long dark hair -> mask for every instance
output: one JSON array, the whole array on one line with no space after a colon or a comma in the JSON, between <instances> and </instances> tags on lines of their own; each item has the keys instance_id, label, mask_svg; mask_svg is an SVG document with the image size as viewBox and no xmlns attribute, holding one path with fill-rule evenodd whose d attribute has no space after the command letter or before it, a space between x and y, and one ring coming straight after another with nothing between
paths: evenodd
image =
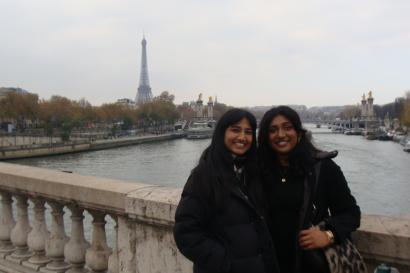
<instances>
[{"instance_id":1,"label":"long dark hair","mask_svg":"<svg viewBox=\"0 0 410 273\"><path fill-rule=\"evenodd\" d=\"M230 189L233 185L234 175L234 165L233 156L224 143L225 133L228 127L238 122L244 118L248 120L251 127L253 136L251 146L244 156L245 179L249 178L257 174L256 145L256 131L257 123L255 117L249 112L242 109L234 108L226 112L219 120L214 131L211 143L204 151L200 157L198 165L193 169L185 187L193 189L194 193L200 195L198 196L218 208L222 208L224 200L229 193Z\"/></svg>"},{"instance_id":2,"label":"long dark hair","mask_svg":"<svg viewBox=\"0 0 410 273\"><path fill-rule=\"evenodd\" d=\"M298 135L298 142L294 149L289 153L289 164L291 169L302 174L306 172L313 162L313 155L320 151L312 143L310 135L308 135L307 130L303 128L301 120L297 112L288 106L279 106L271 109L265 113L260 123L258 139L258 149L259 165L265 176L274 167L278 167L279 165L277 155L270 145L269 140L269 135L270 125L273 119L279 115L282 115L290 121Z\"/></svg>"}]
</instances>

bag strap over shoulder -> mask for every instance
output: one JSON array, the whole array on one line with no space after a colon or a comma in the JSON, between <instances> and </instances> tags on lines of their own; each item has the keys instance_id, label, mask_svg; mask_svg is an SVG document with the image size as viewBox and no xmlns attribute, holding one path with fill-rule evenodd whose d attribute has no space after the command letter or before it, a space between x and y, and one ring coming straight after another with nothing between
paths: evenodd
<instances>
[{"instance_id":1,"label":"bag strap over shoulder","mask_svg":"<svg viewBox=\"0 0 410 273\"><path fill-rule=\"evenodd\" d=\"M315 177L314 182L312 193L312 200L314 206L314 202L317 192L318 185L320 173L321 167L321 161L318 161L314 166L315 173Z\"/></svg>"},{"instance_id":2,"label":"bag strap over shoulder","mask_svg":"<svg viewBox=\"0 0 410 273\"><path fill-rule=\"evenodd\" d=\"M321 162L319 159L314 165L314 178L312 182L310 181L308 176L305 176L304 181L304 190L303 203L300 211L299 222L299 228L303 230L306 219L310 219L313 213L312 209L311 211L312 205L314 210L316 209L315 206L314 201L316 197L321 167Z\"/></svg>"}]
</instances>

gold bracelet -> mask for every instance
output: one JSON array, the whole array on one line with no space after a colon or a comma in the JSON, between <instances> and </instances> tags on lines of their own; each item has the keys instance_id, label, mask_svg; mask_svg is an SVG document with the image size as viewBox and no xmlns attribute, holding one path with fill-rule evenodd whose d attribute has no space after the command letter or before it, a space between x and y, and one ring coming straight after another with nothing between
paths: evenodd
<instances>
[{"instance_id":1,"label":"gold bracelet","mask_svg":"<svg viewBox=\"0 0 410 273\"><path fill-rule=\"evenodd\" d=\"M325 231L324 231L330 243L333 244L335 240L334 235L332 232L333 231L327 230Z\"/></svg>"}]
</instances>

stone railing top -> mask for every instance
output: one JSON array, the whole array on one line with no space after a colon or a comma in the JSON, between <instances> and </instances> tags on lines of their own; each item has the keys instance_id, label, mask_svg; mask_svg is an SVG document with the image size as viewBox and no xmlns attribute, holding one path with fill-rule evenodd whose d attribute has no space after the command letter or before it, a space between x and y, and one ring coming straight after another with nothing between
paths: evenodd
<instances>
[{"instance_id":1,"label":"stone railing top","mask_svg":"<svg viewBox=\"0 0 410 273\"><path fill-rule=\"evenodd\" d=\"M139 183L129 183L118 180L87 176L39 168L6 163L0 163L0 191L1 189L17 193L28 194L29 196L42 197L68 203L76 203L86 208L97 209L102 209L108 212L125 213L126 198L129 193L147 188L152 188L156 186Z\"/></svg>"},{"instance_id":2,"label":"stone railing top","mask_svg":"<svg viewBox=\"0 0 410 273\"><path fill-rule=\"evenodd\" d=\"M359 248L365 256L371 256L383 261L401 264L408 266L410 266L410 219L406 218L393 217L374 215L362 215L361 226L356 234L357 244Z\"/></svg>"},{"instance_id":3,"label":"stone railing top","mask_svg":"<svg viewBox=\"0 0 410 273\"><path fill-rule=\"evenodd\" d=\"M151 222L156 224L173 225L176 207L180 199L182 189L153 186L140 189L129 194L126 201L126 211L129 215L145 222Z\"/></svg>"},{"instance_id":4,"label":"stone railing top","mask_svg":"<svg viewBox=\"0 0 410 273\"><path fill-rule=\"evenodd\" d=\"M395 217L375 215L362 215L362 225L360 229L369 232L386 235L410 237L410 219L402 217ZM410 256L410 251L409 254Z\"/></svg>"}]
</instances>

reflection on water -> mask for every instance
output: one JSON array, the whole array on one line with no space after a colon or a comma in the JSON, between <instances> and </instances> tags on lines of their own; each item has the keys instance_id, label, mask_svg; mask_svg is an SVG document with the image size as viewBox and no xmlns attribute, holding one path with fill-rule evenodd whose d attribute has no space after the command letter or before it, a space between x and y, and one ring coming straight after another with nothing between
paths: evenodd
<instances>
[{"instance_id":1,"label":"reflection on water","mask_svg":"<svg viewBox=\"0 0 410 273\"><path fill-rule=\"evenodd\" d=\"M307 127L314 132L313 136L317 146L325 150L338 150L339 154L335 161L340 165L363 212L372 214L395 215L410 214L410 189L408 185L410 181L410 153L402 152L402 146L392 142L370 141L366 140L360 136L347 136L339 134L333 134L319 133L327 130L323 129L318 130L312 126ZM67 155L19 160L14 160L15 163L61 170L67 170L86 175L101 176L129 181L133 181L175 187L183 186L191 170L197 163L200 155L211 140L195 140L180 139L175 140L144 144L107 150Z\"/></svg>"}]
</instances>

